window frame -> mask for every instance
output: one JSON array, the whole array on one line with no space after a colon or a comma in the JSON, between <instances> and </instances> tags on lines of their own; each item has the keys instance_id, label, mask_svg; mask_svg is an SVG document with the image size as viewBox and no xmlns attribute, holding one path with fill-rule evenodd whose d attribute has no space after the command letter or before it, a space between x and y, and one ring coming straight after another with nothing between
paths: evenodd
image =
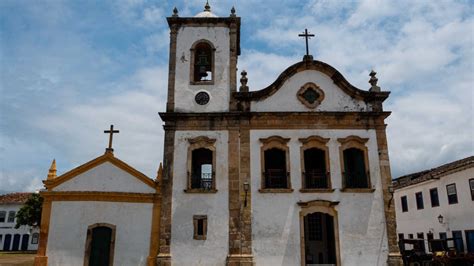
<instances>
[{"instance_id":1,"label":"window frame","mask_svg":"<svg viewBox=\"0 0 474 266\"><path fill-rule=\"evenodd\" d=\"M448 204L450 205L457 204L459 201L457 194L457 192L456 183L450 183L452 184L448 184L446 185L446 189ZM455 195L455 200L456 198L455 202L451 202L450 197L448 196L450 196L448 188L450 186L454 186L455 193L452 195Z\"/></svg>"},{"instance_id":2,"label":"window frame","mask_svg":"<svg viewBox=\"0 0 474 266\"><path fill-rule=\"evenodd\" d=\"M0 218L1 219L2 219L0 222L1 223L5 223L7 220L7 216L8 212L6 211L0 211L0 215L1 213Z\"/></svg>"},{"instance_id":3,"label":"window frame","mask_svg":"<svg viewBox=\"0 0 474 266\"><path fill-rule=\"evenodd\" d=\"M470 178L472 179L469 179L469 184L471 195L471 200L474 201L474 178ZM472 185L471 183L472 181Z\"/></svg>"},{"instance_id":4,"label":"window frame","mask_svg":"<svg viewBox=\"0 0 474 266\"><path fill-rule=\"evenodd\" d=\"M420 192L416 192L415 194L415 198L417 210L421 210L424 209L424 205L423 194L421 190Z\"/></svg>"},{"instance_id":5,"label":"window frame","mask_svg":"<svg viewBox=\"0 0 474 266\"><path fill-rule=\"evenodd\" d=\"M208 220L207 215L193 215L193 230L194 228L193 239L196 240L206 240L207 238L207 232ZM202 220L203 222L203 233L202 235L198 234L199 230L198 229L199 220Z\"/></svg>"},{"instance_id":6,"label":"window frame","mask_svg":"<svg viewBox=\"0 0 474 266\"><path fill-rule=\"evenodd\" d=\"M16 213L16 211L9 211L8 214L7 223L15 223Z\"/></svg>"},{"instance_id":7,"label":"window frame","mask_svg":"<svg viewBox=\"0 0 474 266\"><path fill-rule=\"evenodd\" d=\"M408 207L408 197L405 195L400 197L401 202L402 212L408 212L409 208Z\"/></svg>"},{"instance_id":8,"label":"window frame","mask_svg":"<svg viewBox=\"0 0 474 266\"><path fill-rule=\"evenodd\" d=\"M284 138L280 136L274 136L276 135L265 138L260 138L261 146L260 150L261 178L261 182L259 192L264 193L289 193L293 192L291 181L290 159L289 146L287 145L291 138ZM285 152L286 173L287 179L287 188L266 188L265 183L266 185L265 178L265 151L275 148L279 149Z\"/></svg>"},{"instance_id":9,"label":"window frame","mask_svg":"<svg viewBox=\"0 0 474 266\"><path fill-rule=\"evenodd\" d=\"M335 190L332 188L331 175L330 164L329 149L327 145L330 139L313 135L315 136L310 136L306 138L300 138L299 140L302 144L300 148L300 154L301 176L302 180L301 182L302 186L300 192L306 193L309 192L331 192ZM308 188L306 185L306 179L305 174L306 170L305 163L305 158L304 154L306 150L313 149L313 148L321 150L326 154L324 155L325 161L325 167L327 183L327 188Z\"/></svg>"},{"instance_id":10,"label":"window frame","mask_svg":"<svg viewBox=\"0 0 474 266\"><path fill-rule=\"evenodd\" d=\"M213 139L206 136L200 136L193 138L188 138L187 170L187 180L186 187L183 192L190 193L217 193L216 174L216 146L215 148L216 139ZM212 189L196 188L192 188L192 169L193 165L192 156L193 151L200 148L209 149L212 153Z\"/></svg>"},{"instance_id":11,"label":"window frame","mask_svg":"<svg viewBox=\"0 0 474 266\"><path fill-rule=\"evenodd\" d=\"M212 42L206 39L201 39L194 42L190 49L190 79L190 84L193 85L214 85L215 77L215 57L216 49ZM211 46L211 68L212 78L211 80L197 81L194 80L194 66L196 46L197 46L202 43L205 43Z\"/></svg>"},{"instance_id":12,"label":"window frame","mask_svg":"<svg viewBox=\"0 0 474 266\"><path fill-rule=\"evenodd\" d=\"M431 207L434 208L434 207L438 207L440 206L439 197L439 193L437 187L433 188L432 188L429 190L430 198ZM436 191L436 205L432 204L434 203L433 191Z\"/></svg>"},{"instance_id":13,"label":"window frame","mask_svg":"<svg viewBox=\"0 0 474 266\"><path fill-rule=\"evenodd\" d=\"M341 170L342 183L342 187L341 192L371 192L376 191L372 187L370 172L368 153L368 149L366 144L370 138L363 138L353 135L343 138L339 138L337 139L340 144L339 150ZM344 151L351 148L355 148L361 150L363 153L364 163L367 181L367 188L350 188L346 187L346 177L345 168Z\"/></svg>"}]
</instances>

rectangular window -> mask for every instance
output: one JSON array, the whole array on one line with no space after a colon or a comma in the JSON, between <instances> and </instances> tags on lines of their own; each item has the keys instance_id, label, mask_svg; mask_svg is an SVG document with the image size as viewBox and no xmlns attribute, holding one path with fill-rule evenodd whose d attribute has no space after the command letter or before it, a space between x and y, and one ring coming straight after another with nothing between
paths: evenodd
<instances>
[{"instance_id":1,"label":"rectangular window","mask_svg":"<svg viewBox=\"0 0 474 266\"><path fill-rule=\"evenodd\" d=\"M265 168L264 172L265 180L265 188L288 188L288 182L287 182L289 174L286 168L286 151L281 149L276 148L272 148L264 152Z\"/></svg>"},{"instance_id":2,"label":"rectangular window","mask_svg":"<svg viewBox=\"0 0 474 266\"><path fill-rule=\"evenodd\" d=\"M6 216L6 211L0 211L0 223L1 223L5 222Z\"/></svg>"},{"instance_id":3,"label":"rectangular window","mask_svg":"<svg viewBox=\"0 0 474 266\"><path fill-rule=\"evenodd\" d=\"M407 196L402 196L401 198L402 212L407 212L408 210Z\"/></svg>"},{"instance_id":4,"label":"rectangular window","mask_svg":"<svg viewBox=\"0 0 474 266\"><path fill-rule=\"evenodd\" d=\"M416 200L417 209L420 210L420 209L424 209L424 205L423 200L422 192L419 192L415 194Z\"/></svg>"},{"instance_id":5,"label":"rectangular window","mask_svg":"<svg viewBox=\"0 0 474 266\"><path fill-rule=\"evenodd\" d=\"M197 240L206 240L207 234L207 215L194 215L193 218L194 232L194 236L193 238Z\"/></svg>"},{"instance_id":6,"label":"rectangular window","mask_svg":"<svg viewBox=\"0 0 474 266\"><path fill-rule=\"evenodd\" d=\"M431 206L434 207L438 207L439 205L439 201L438 192L437 188L434 188L430 189L430 194Z\"/></svg>"},{"instance_id":7,"label":"rectangular window","mask_svg":"<svg viewBox=\"0 0 474 266\"><path fill-rule=\"evenodd\" d=\"M474 230L466 230L465 233L467 247L467 251L470 253L474 252Z\"/></svg>"},{"instance_id":8,"label":"rectangular window","mask_svg":"<svg viewBox=\"0 0 474 266\"><path fill-rule=\"evenodd\" d=\"M414 237L414 235L412 234L408 234L408 238L411 239L415 238Z\"/></svg>"},{"instance_id":9,"label":"rectangular window","mask_svg":"<svg viewBox=\"0 0 474 266\"><path fill-rule=\"evenodd\" d=\"M471 195L471 198L474 202L474 178L473 178L469 180L469 183Z\"/></svg>"},{"instance_id":10,"label":"rectangular window","mask_svg":"<svg viewBox=\"0 0 474 266\"><path fill-rule=\"evenodd\" d=\"M422 233L417 233L417 239L424 239L424 233L420 232ZM426 250L425 248L425 244L423 240L423 243L420 248L424 251Z\"/></svg>"},{"instance_id":11,"label":"rectangular window","mask_svg":"<svg viewBox=\"0 0 474 266\"><path fill-rule=\"evenodd\" d=\"M465 251L464 250L463 239L462 235L462 231L452 231L452 236L454 239L454 243L456 251L461 252Z\"/></svg>"},{"instance_id":12,"label":"rectangular window","mask_svg":"<svg viewBox=\"0 0 474 266\"><path fill-rule=\"evenodd\" d=\"M457 204L458 202L458 200L456 186L454 183L446 186L448 199L448 203L451 204Z\"/></svg>"},{"instance_id":13,"label":"rectangular window","mask_svg":"<svg viewBox=\"0 0 474 266\"><path fill-rule=\"evenodd\" d=\"M15 221L15 217L16 213L15 211L9 211L8 220L7 222L9 223L13 223Z\"/></svg>"},{"instance_id":14,"label":"rectangular window","mask_svg":"<svg viewBox=\"0 0 474 266\"><path fill-rule=\"evenodd\" d=\"M429 250L431 252L432 250L430 242L430 240L433 240L434 238L434 236L432 232L428 232L430 233L427 233L427 237Z\"/></svg>"},{"instance_id":15,"label":"rectangular window","mask_svg":"<svg viewBox=\"0 0 474 266\"><path fill-rule=\"evenodd\" d=\"M440 232L439 235L440 239L447 239L447 234L444 232Z\"/></svg>"}]
</instances>

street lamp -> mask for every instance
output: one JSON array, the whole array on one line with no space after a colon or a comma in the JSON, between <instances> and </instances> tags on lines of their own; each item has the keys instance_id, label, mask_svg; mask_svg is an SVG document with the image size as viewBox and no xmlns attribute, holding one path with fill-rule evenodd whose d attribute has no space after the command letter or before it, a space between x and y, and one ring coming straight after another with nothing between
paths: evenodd
<instances>
[{"instance_id":1,"label":"street lamp","mask_svg":"<svg viewBox=\"0 0 474 266\"><path fill-rule=\"evenodd\" d=\"M444 218L441 214L437 217L440 224L444 224L443 223Z\"/></svg>"},{"instance_id":2,"label":"street lamp","mask_svg":"<svg viewBox=\"0 0 474 266\"><path fill-rule=\"evenodd\" d=\"M247 194L249 190L250 186L249 182L245 181L243 184L243 188L245 192L245 194L244 207L247 207Z\"/></svg>"}]
</instances>

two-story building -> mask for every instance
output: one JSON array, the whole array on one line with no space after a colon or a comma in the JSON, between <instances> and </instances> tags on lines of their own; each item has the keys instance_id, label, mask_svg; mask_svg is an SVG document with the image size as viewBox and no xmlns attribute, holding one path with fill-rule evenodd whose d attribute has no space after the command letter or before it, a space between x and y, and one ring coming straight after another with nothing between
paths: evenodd
<instances>
[{"instance_id":1,"label":"two-story building","mask_svg":"<svg viewBox=\"0 0 474 266\"><path fill-rule=\"evenodd\" d=\"M454 245L458 251L469 252L474 252L474 156L472 156L431 169L399 177L393 181L395 191L394 196L396 211L397 228L398 238L412 238L425 239L425 250L429 252L428 239L435 239L456 238Z\"/></svg>"},{"instance_id":2,"label":"two-story building","mask_svg":"<svg viewBox=\"0 0 474 266\"><path fill-rule=\"evenodd\" d=\"M16 251L37 250L39 241L39 229L28 226L22 226L15 230L16 220L16 215L19 210L31 195L31 193L12 193L10 194L0 195L0 251Z\"/></svg>"}]
</instances>

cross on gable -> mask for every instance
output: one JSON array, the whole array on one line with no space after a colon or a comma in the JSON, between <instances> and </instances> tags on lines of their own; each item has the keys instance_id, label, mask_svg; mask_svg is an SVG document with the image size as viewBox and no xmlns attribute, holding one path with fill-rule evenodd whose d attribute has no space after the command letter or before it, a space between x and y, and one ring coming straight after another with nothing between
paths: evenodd
<instances>
[{"instance_id":1,"label":"cross on gable","mask_svg":"<svg viewBox=\"0 0 474 266\"><path fill-rule=\"evenodd\" d=\"M306 42L306 56L309 56L308 39L312 38L310 37L315 37L315 35L314 34L310 34L306 28L303 34L299 34L298 36L300 37L304 37Z\"/></svg>"},{"instance_id":2,"label":"cross on gable","mask_svg":"<svg viewBox=\"0 0 474 266\"><path fill-rule=\"evenodd\" d=\"M113 134L115 133L119 133L119 130L114 130L114 126L112 125L110 125L110 130L104 130L104 133L109 133L109 144L107 149L106 147L106 152L113 152L112 144L113 138Z\"/></svg>"}]
</instances>

